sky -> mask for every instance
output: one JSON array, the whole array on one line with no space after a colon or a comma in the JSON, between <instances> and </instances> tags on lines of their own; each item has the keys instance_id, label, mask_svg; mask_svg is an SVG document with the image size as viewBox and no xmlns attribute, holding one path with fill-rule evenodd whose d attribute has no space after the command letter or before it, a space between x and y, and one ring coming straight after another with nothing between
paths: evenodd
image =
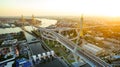
<instances>
[{"instance_id":1,"label":"sky","mask_svg":"<svg viewBox=\"0 0 120 67\"><path fill-rule=\"evenodd\" d=\"M120 1L118 0L0 0L0 16L19 16L23 15L26 16L31 16L33 14L36 16L48 16L55 15L53 16L60 15L74 15L78 16L82 14L87 15L92 15L107 16L120 16L120 10L119 5L120 7Z\"/></svg>"}]
</instances>

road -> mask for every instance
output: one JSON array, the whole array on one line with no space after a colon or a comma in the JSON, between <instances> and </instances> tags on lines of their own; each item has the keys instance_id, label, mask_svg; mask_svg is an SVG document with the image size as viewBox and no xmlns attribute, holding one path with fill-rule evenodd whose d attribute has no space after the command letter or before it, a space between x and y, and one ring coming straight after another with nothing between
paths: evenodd
<instances>
[{"instance_id":1,"label":"road","mask_svg":"<svg viewBox=\"0 0 120 67\"><path fill-rule=\"evenodd\" d=\"M99 58L92 54L91 54L83 49L79 47L78 46L75 53L79 56L82 57L86 60L87 64L88 63L93 67L111 67L111 65L110 65ZM74 52L75 44L73 42L59 34L55 32L48 30L46 30L47 32L53 35L56 39L58 41L63 44L64 44L64 46L71 50L73 52ZM44 31L45 31L45 30L44 29Z\"/></svg>"}]
</instances>

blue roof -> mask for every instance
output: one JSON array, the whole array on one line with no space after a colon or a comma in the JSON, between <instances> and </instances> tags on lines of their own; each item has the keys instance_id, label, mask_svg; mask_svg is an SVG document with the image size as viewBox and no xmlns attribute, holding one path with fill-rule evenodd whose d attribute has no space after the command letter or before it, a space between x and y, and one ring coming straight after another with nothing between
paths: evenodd
<instances>
[{"instance_id":1,"label":"blue roof","mask_svg":"<svg viewBox=\"0 0 120 67\"><path fill-rule=\"evenodd\" d=\"M25 62L27 63L24 63L23 67L30 67L32 64L29 62Z\"/></svg>"},{"instance_id":2,"label":"blue roof","mask_svg":"<svg viewBox=\"0 0 120 67\"><path fill-rule=\"evenodd\" d=\"M20 64L23 64L23 67L30 67L32 64L28 61L26 60L28 59L23 58L21 59L16 60L17 64L16 62L16 67L19 67Z\"/></svg>"},{"instance_id":3,"label":"blue roof","mask_svg":"<svg viewBox=\"0 0 120 67\"><path fill-rule=\"evenodd\" d=\"M72 63L73 67L79 67L80 65L80 63L78 62L74 62Z\"/></svg>"},{"instance_id":4,"label":"blue roof","mask_svg":"<svg viewBox=\"0 0 120 67\"><path fill-rule=\"evenodd\" d=\"M113 58L118 59L120 59L120 55L117 55L113 56Z\"/></svg>"},{"instance_id":5,"label":"blue roof","mask_svg":"<svg viewBox=\"0 0 120 67\"><path fill-rule=\"evenodd\" d=\"M27 62L28 61L24 58L20 59L18 59L15 61L19 63L19 64Z\"/></svg>"}]
</instances>

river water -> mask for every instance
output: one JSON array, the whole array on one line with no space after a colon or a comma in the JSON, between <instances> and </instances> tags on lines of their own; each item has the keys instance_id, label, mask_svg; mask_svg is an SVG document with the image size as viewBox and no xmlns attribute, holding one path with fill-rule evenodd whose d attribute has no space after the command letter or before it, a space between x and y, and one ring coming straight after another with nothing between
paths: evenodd
<instances>
[{"instance_id":1,"label":"river water","mask_svg":"<svg viewBox=\"0 0 120 67\"><path fill-rule=\"evenodd\" d=\"M47 27L56 23L57 23L57 20L54 20L42 18L43 19L36 18L36 19L41 21L41 23L40 27ZM16 28L0 28L0 34L10 33L14 33L22 31L23 30L19 27L14 27ZM35 38L35 37L25 32L25 35L28 42L33 41L31 40ZM31 26L25 26L25 28L29 31L33 30L33 27Z\"/></svg>"}]
</instances>

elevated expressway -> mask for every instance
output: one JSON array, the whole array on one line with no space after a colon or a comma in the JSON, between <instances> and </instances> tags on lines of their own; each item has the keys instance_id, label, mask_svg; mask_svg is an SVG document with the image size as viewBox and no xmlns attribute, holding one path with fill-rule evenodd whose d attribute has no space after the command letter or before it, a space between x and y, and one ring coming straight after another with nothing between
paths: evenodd
<instances>
[{"instance_id":1,"label":"elevated expressway","mask_svg":"<svg viewBox=\"0 0 120 67\"><path fill-rule=\"evenodd\" d=\"M48 38L46 37L50 38L48 37L52 38L52 39L57 41L63 45L72 52L81 58L86 62L92 66L93 67L113 67L111 65L105 62L99 58L92 54L86 51L80 47L78 46L74 43L65 37L58 33L54 32L54 31L42 28L39 27L38 29L40 30L38 31L45 32L44 35L47 35L44 37Z\"/></svg>"}]
</instances>

